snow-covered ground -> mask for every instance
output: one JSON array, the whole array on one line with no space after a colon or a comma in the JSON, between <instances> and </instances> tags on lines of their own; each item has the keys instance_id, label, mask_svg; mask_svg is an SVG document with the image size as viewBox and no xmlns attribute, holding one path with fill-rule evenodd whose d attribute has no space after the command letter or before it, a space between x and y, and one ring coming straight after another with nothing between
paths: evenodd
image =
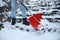
<instances>
[{"instance_id":1,"label":"snow-covered ground","mask_svg":"<svg viewBox=\"0 0 60 40\"><path fill-rule=\"evenodd\" d=\"M5 22L3 23L5 28L2 29L2 30L0 30L0 40L60 40L60 23L50 23L45 21L42 24L44 23L44 26L46 23L49 24L43 28L45 28L45 32L42 31L34 31L34 29L32 28L31 24L30 26L23 25L22 22L19 23L17 23L15 25L12 26L11 23L8 22ZM44 18L48 18L49 17L49 18L54 18L57 17L57 18L60 18L60 15L55 15L55 16L43 16ZM52 30L50 32L48 32L48 29L52 28ZM24 28L24 30L20 30L20 27L23 27ZM20 14L21 12L20 12L20 9L16 11ZM29 12L29 13L34 14L35 12L32 11L32 12ZM28 32L25 29L30 29L30 31ZM2 5L2 6L5 4L2 5L1 3L2 1L0 0L0 5ZM15 26L19 26L19 28L16 28ZM51 10L45 12L51 12ZM39 13L42 12L40 9ZM8 16L10 16L10 11ZM35 0L31 0L31 1L35 1ZM55 29L57 30L54 32ZM47 28L49 28L47 29ZM36 0L37 1L37 0ZM33 4L33 3L32 3ZM36 13L37 13L37 12Z\"/></svg>"},{"instance_id":2,"label":"snow-covered ground","mask_svg":"<svg viewBox=\"0 0 60 40\"><path fill-rule=\"evenodd\" d=\"M24 30L25 31L21 31L19 28L15 28L15 26L23 27L26 28L30 28L30 30L34 30L33 29L31 26L30 24L30 26L26 26L21 23L23 22L19 23L15 23L17 24L13 26L8 22L5 22L4 24L5 28L0 31L0 40L60 40L60 32L57 32L60 31L59 29L58 31L58 28L60 28L60 23L51 23L47 24L50 25L46 27L50 28L48 27L57 28L57 30L56 32L47 32L47 29L45 33L41 32L36 32L38 31L32 32L28 32Z\"/></svg>"}]
</instances>

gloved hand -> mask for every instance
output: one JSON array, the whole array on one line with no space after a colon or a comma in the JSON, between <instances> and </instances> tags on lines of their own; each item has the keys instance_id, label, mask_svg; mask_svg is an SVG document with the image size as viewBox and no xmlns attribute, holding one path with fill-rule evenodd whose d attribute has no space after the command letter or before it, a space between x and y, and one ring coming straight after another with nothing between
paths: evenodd
<instances>
[{"instance_id":1,"label":"gloved hand","mask_svg":"<svg viewBox=\"0 0 60 40\"><path fill-rule=\"evenodd\" d=\"M23 0L19 0L19 1L21 4Z\"/></svg>"}]
</instances>

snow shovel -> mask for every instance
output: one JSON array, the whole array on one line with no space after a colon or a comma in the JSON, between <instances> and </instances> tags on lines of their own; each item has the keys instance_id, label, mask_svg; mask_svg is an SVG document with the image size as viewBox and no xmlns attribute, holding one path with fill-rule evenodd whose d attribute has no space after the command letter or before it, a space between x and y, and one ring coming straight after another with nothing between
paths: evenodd
<instances>
[{"instance_id":1,"label":"snow shovel","mask_svg":"<svg viewBox=\"0 0 60 40\"><path fill-rule=\"evenodd\" d=\"M26 9L28 12L28 8L21 2L21 3Z\"/></svg>"},{"instance_id":2,"label":"snow shovel","mask_svg":"<svg viewBox=\"0 0 60 40\"><path fill-rule=\"evenodd\" d=\"M42 27L38 25L42 25L40 23L41 19L43 19L41 14L40 13L36 13L38 14L35 14L32 16L28 18L29 22L35 30L40 30L38 29Z\"/></svg>"}]
</instances>

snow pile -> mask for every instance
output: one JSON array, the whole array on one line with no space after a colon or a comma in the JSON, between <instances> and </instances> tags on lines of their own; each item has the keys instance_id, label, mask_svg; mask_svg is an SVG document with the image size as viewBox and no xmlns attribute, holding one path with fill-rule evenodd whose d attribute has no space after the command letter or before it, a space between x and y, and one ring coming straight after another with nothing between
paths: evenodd
<instances>
[{"instance_id":1,"label":"snow pile","mask_svg":"<svg viewBox=\"0 0 60 40\"><path fill-rule=\"evenodd\" d=\"M43 19L43 21L42 19L40 23L42 24L40 25L46 26L50 23L49 22L47 19Z\"/></svg>"},{"instance_id":2,"label":"snow pile","mask_svg":"<svg viewBox=\"0 0 60 40\"><path fill-rule=\"evenodd\" d=\"M38 29L40 29L40 30L44 28L49 25L49 21L46 19L41 19L40 24L39 26L38 24Z\"/></svg>"},{"instance_id":3,"label":"snow pile","mask_svg":"<svg viewBox=\"0 0 60 40\"><path fill-rule=\"evenodd\" d=\"M0 1L0 7L2 7L8 4L6 4L6 3L1 0Z\"/></svg>"}]
</instances>

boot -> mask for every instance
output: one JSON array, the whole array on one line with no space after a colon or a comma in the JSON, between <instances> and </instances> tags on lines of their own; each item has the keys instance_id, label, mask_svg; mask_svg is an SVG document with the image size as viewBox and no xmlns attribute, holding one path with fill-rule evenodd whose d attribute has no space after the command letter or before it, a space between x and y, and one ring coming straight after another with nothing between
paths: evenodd
<instances>
[{"instance_id":1,"label":"boot","mask_svg":"<svg viewBox=\"0 0 60 40\"><path fill-rule=\"evenodd\" d=\"M15 25L16 23L16 18L11 18L11 22L12 20L11 25Z\"/></svg>"},{"instance_id":2,"label":"boot","mask_svg":"<svg viewBox=\"0 0 60 40\"><path fill-rule=\"evenodd\" d=\"M9 17L8 16L7 21L11 22L11 17Z\"/></svg>"},{"instance_id":3,"label":"boot","mask_svg":"<svg viewBox=\"0 0 60 40\"><path fill-rule=\"evenodd\" d=\"M23 18L23 24L28 25L29 25L29 21L28 23L27 18Z\"/></svg>"},{"instance_id":4,"label":"boot","mask_svg":"<svg viewBox=\"0 0 60 40\"><path fill-rule=\"evenodd\" d=\"M0 31L2 27L3 28L4 28L3 24L0 24Z\"/></svg>"}]
</instances>

